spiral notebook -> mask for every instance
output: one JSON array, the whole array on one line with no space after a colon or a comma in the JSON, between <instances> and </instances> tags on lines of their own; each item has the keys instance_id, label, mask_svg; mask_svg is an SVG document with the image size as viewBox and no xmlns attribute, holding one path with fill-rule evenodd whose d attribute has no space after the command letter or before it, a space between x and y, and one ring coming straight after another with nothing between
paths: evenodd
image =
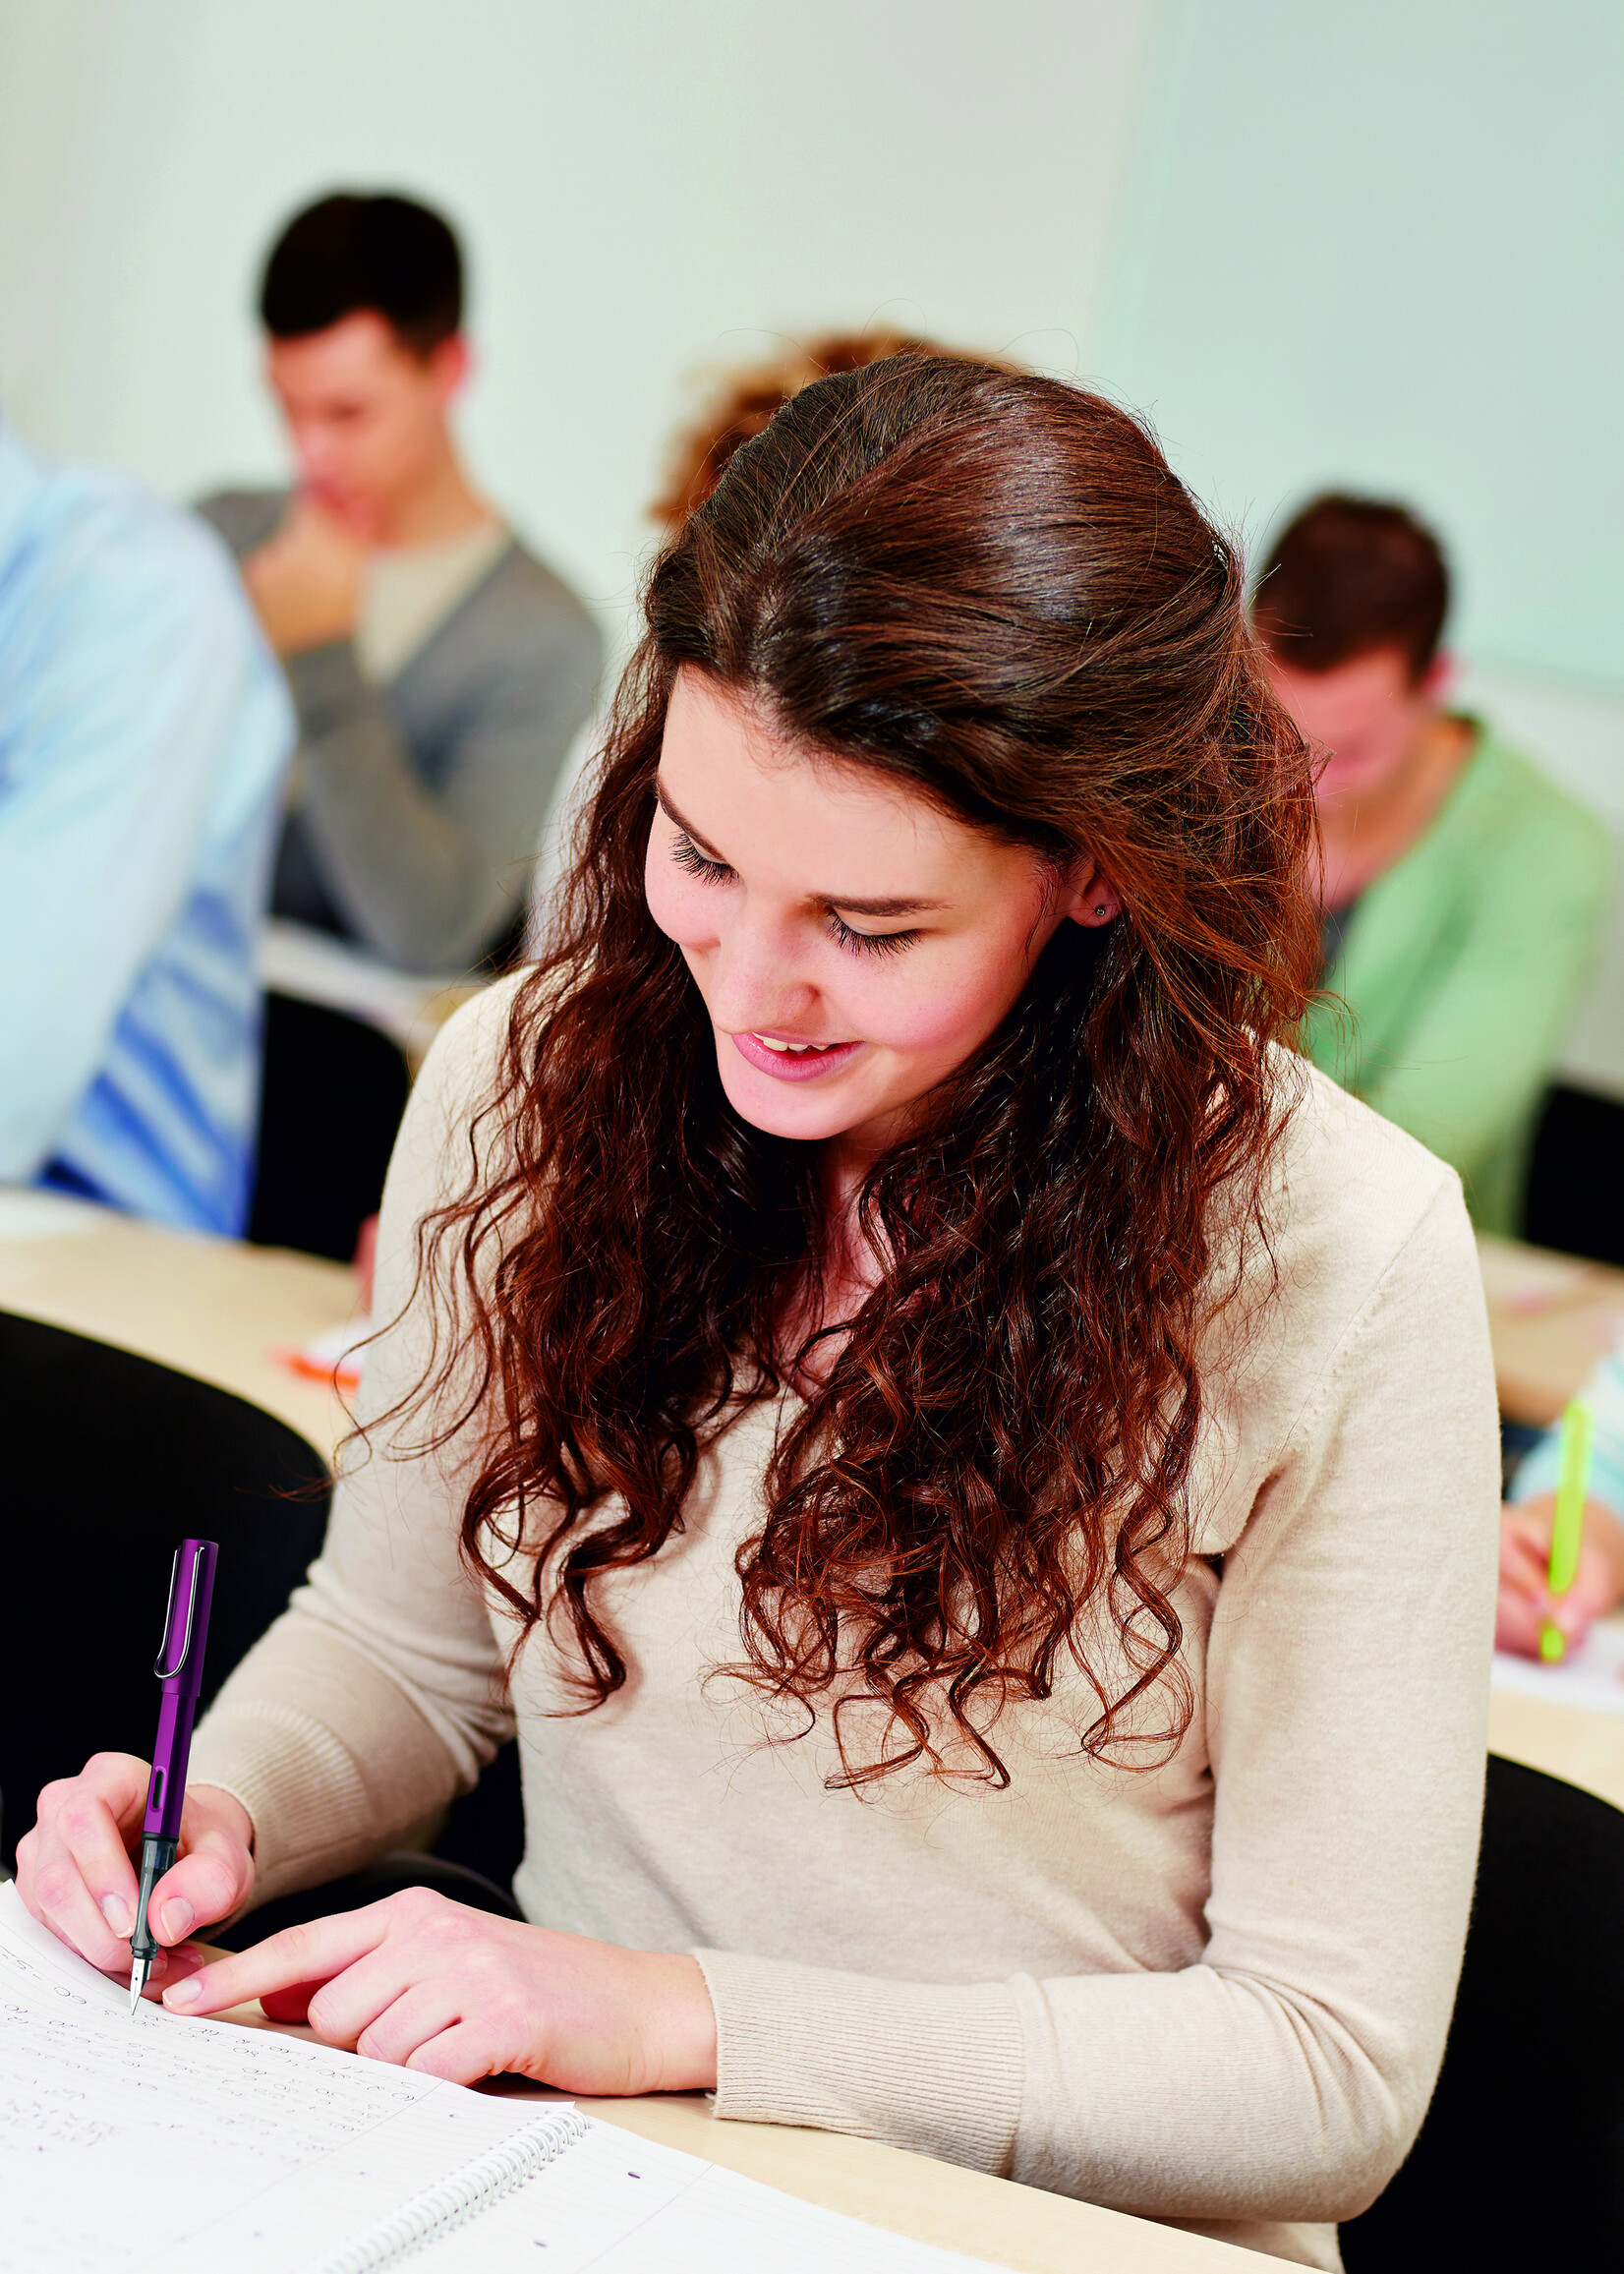
<instances>
[{"instance_id":1,"label":"spiral notebook","mask_svg":"<svg viewBox=\"0 0 1624 2274\"><path fill-rule=\"evenodd\" d=\"M170 2015L151 2004L129 2015L127 1995L33 1922L9 1885L0 1902L0 2274L380 2274L399 2265L436 2274L987 2274L987 2264L896 2236L586 2118L569 2105L478 2093L273 2032Z\"/></svg>"}]
</instances>

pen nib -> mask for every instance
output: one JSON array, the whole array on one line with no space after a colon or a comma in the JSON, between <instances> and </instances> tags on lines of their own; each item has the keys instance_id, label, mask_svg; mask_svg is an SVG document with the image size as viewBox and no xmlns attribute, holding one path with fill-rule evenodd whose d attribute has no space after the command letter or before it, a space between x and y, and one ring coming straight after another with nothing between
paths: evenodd
<instances>
[{"instance_id":1,"label":"pen nib","mask_svg":"<svg viewBox=\"0 0 1624 2274\"><path fill-rule=\"evenodd\" d=\"M139 2008L150 1969L150 1959L139 1958L133 1961L130 1988L130 2012L133 2018Z\"/></svg>"}]
</instances>

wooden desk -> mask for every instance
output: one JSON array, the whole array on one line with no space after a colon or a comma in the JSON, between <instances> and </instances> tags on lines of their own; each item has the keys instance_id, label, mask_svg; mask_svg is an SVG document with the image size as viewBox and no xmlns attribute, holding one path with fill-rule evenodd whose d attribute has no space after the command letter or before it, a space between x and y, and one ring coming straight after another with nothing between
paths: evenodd
<instances>
[{"instance_id":1,"label":"wooden desk","mask_svg":"<svg viewBox=\"0 0 1624 2274\"><path fill-rule=\"evenodd\" d=\"M618 2101L578 2100L578 2107L602 2121L877 2226L1027 2274L1241 2274L1263 2263L1253 2251L850 2136L795 2128L718 2122L702 2095L669 2095Z\"/></svg>"},{"instance_id":2,"label":"wooden desk","mask_svg":"<svg viewBox=\"0 0 1624 2274\"><path fill-rule=\"evenodd\" d=\"M52 1195L0 1188L0 1308L73 1330L148 1358L233 1392L282 1419L328 1459L348 1425L335 1392L294 1372L273 1355L350 1318L356 1306L353 1276L347 1266L295 1254L173 1231Z\"/></svg>"},{"instance_id":3,"label":"wooden desk","mask_svg":"<svg viewBox=\"0 0 1624 2274\"><path fill-rule=\"evenodd\" d=\"M1582 1386L1601 1357L1624 1337L1624 1270L1484 1235L1478 1244L1487 1305L1500 1408L1505 1420L1543 1428L1558 1418L1564 1405Z\"/></svg>"},{"instance_id":4,"label":"wooden desk","mask_svg":"<svg viewBox=\"0 0 1624 2274\"><path fill-rule=\"evenodd\" d=\"M1256 2274L1261 2260L1253 2251L855 2137L798 2128L721 2122L712 2116L703 2093L609 2100L577 2099L574 2105L598 2120L873 2225L1026 2274ZM309 2038L307 2026L268 2022L256 2005L231 2009L217 2018L247 2026ZM568 2097L506 2078L483 2087L499 2095L553 2101Z\"/></svg>"},{"instance_id":5,"label":"wooden desk","mask_svg":"<svg viewBox=\"0 0 1624 2274\"><path fill-rule=\"evenodd\" d=\"M1516 1692L1494 1689L1490 1698L1488 1741L1490 1751L1577 1785L1624 1810L1624 1717Z\"/></svg>"}]
</instances>

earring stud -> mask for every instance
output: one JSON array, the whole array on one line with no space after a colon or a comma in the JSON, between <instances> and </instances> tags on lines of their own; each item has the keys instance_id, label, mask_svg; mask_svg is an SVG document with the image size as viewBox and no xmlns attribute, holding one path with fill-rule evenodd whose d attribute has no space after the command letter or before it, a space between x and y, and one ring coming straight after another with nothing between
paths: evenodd
<instances>
[{"instance_id":1,"label":"earring stud","mask_svg":"<svg viewBox=\"0 0 1624 2274\"><path fill-rule=\"evenodd\" d=\"M1102 918L1107 914L1107 909L1105 904L1096 904L1094 910L1095 915Z\"/></svg>"}]
</instances>

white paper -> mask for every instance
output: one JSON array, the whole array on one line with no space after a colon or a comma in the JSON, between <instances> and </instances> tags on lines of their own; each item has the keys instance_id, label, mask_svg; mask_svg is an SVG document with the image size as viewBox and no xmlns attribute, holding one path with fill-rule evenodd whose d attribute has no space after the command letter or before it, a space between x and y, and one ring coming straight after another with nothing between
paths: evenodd
<instances>
[{"instance_id":1,"label":"white paper","mask_svg":"<svg viewBox=\"0 0 1624 2274\"><path fill-rule=\"evenodd\" d=\"M112 1210L89 1201L44 1190L0 1184L0 1241L9 1242L53 1238L66 1234L95 1231L118 1219Z\"/></svg>"},{"instance_id":2,"label":"white paper","mask_svg":"<svg viewBox=\"0 0 1624 2274\"><path fill-rule=\"evenodd\" d=\"M115 2274L161 2265L167 2274L296 2274L331 2246L545 2112L271 2032L172 2015L146 2001L131 2015L127 1991L87 1964L28 1915L13 1885L0 1891L0 2262L4 2274Z\"/></svg>"},{"instance_id":3,"label":"white paper","mask_svg":"<svg viewBox=\"0 0 1624 2274\"><path fill-rule=\"evenodd\" d=\"M354 1390L363 1380L366 1353L360 1346L367 1342L373 1331L370 1318L364 1317L319 1331L297 1350L280 1354L293 1370L308 1377L336 1382L341 1389Z\"/></svg>"},{"instance_id":4,"label":"white paper","mask_svg":"<svg viewBox=\"0 0 1624 2274\"><path fill-rule=\"evenodd\" d=\"M1593 1624L1582 1645L1554 1666L1518 1655L1496 1652L1493 1658L1491 1679L1493 1688L1543 1698L1551 1702L1624 1715L1624 1619L1606 1619Z\"/></svg>"},{"instance_id":5,"label":"white paper","mask_svg":"<svg viewBox=\"0 0 1624 2274\"><path fill-rule=\"evenodd\" d=\"M483 2094L273 2032L173 2015L147 2001L130 2014L127 1992L66 1948L27 1913L14 1886L0 1887L0 2274L299 2274L517 2130L573 2116L570 2104ZM403 2262L438 2274L984 2274L988 2263L899 2237L607 2126L596 2123L554 2162Z\"/></svg>"},{"instance_id":6,"label":"white paper","mask_svg":"<svg viewBox=\"0 0 1624 2274\"><path fill-rule=\"evenodd\" d=\"M711 2164L601 2124L593 2124L586 2137L536 2178L505 2196L480 2217L411 2257L410 2265L426 2274L503 2274L523 2268L534 2274L988 2274L989 2262L950 2252L801 2200Z\"/></svg>"}]
</instances>

